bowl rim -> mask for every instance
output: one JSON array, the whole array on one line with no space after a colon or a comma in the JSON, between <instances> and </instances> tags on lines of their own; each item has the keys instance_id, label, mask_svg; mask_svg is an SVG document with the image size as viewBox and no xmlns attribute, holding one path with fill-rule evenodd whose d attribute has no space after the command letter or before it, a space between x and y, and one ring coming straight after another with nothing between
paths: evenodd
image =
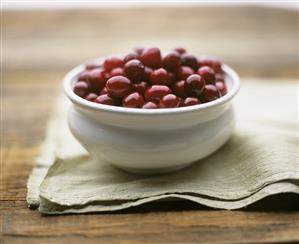
<instances>
[{"instance_id":1,"label":"bowl rim","mask_svg":"<svg viewBox=\"0 0 299 244\"><path fill-rule=\"evenodd\" d=\"M222 65L225 74L230 77L232 82L232 86L228 93L221 97L213 101L197 105L190 106L186 107L170 108L156 109L150 109L130 108L114 106L95 103L82 98L73 92L72 85L73 79L82 72L83 72L85 68L85 64L80 64L72 69L66 74L64 78L63 83L64 92L69 99L74 103L79 106L87 109L94 110L116 113L128 114L135 115L151 115L174 114L199 111L204 110L224 104L228 102L236 95L239 90L240 86L240 79L237 73L229 66L225 64Z\"/></svg>"}]
</instances>

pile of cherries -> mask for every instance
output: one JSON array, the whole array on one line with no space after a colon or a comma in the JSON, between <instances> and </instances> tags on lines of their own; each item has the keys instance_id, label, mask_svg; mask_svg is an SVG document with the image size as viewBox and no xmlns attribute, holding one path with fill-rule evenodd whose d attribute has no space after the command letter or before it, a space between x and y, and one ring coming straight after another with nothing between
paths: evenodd
<instances>
[{"instance_id":1,"label":"pile of cherries","mask_svg":"<svg viewBox=\"0 0 299 244\"><path fill-rule=\"evenodd\" d=\"M78 77L73 89L77 95L89 101L101 104L127 107L132 108L157 109L158 108L170 108L190 106L208 102L217 99L226 94L227 90L224 78L221 61L208 57L197 57L186 52L184 48L176 48L162 57L160 48L154 47L150 48L136 48L122 58L114 56L106 59L103 64L87 64L85 69Z\"/></svg>"}]
</instances>

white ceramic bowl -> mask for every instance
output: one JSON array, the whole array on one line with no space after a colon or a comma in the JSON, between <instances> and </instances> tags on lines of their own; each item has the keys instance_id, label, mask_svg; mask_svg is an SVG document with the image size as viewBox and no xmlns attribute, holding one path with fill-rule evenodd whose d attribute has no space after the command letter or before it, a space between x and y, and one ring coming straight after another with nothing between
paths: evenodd
<instances>
[{"instance_id":1,"label":"white ceramic bowl","mask_svg":"<svg viewBox=\"0 0 299 244\"><path fill-rule=\"evenodd\" d=\"M223 97L208 103L186 107L166 109L154 109L150 110L119 107L99 104L88 101L76 95L72 88L77 77L84 69L85 65L80 65L69 72L64 78L64 91L73 104L68 115L69 127L73 134L92 156L96 161L110 163L124 170L137 173L160 173L178 170L209 155L218 149L229 139L235 124L234 113L231 101L239 89L239 77L229 66L223 65L229 92Z\"/></svg>"}]
</instances>

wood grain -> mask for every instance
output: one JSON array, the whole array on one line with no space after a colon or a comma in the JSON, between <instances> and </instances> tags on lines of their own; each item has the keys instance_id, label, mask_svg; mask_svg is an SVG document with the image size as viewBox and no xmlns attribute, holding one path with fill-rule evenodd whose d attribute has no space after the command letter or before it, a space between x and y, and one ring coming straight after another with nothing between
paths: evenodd
<instances>
[{"instance_id":1,"label":"wood grain","mask_svg":"<svg viewBox=\"0 0 299 244\"><path fill-rule=\"evenodd\" d=\"M246 76L281 77L297 77L296 40L296 16L293 12L254 8L227 10L205 8L185 9L181 12L171 8L159 9L123 9L83 11L56 11L4 12L3 22L4 34L1 98L1 155L0 214L0 243L79 243L83 242L100 243L180 242L229 243L294 242L299 240L299 198L294 195L285 195L268 198L242 211L217 211L190 203L154 203L115 213L57 216L47 217L27 208L25 199L26 195L26 182L34 164L34 159L38 154L40 145L44 137L47 120L51 113L53 102L61 89L61 81L66 71L75 64L94 56L121 51L144 42L169 47L179 42L198 52L204 51L221 56L238 67L240 73ZM128 28L139 20L141 28ZM221 28L222 23L227 25L226 36ZM266 47L265 42L274 39L271 45ZM215 37L215 41L209 44L211 37ZM171 40L179 35L175 43ZM240 19L233 22L232 17ZM283 46L289 46L283 51ZM271 56L271 62L266 60ZM279 73L276 69L280 65Z\"/></svg>"}]
</instances>

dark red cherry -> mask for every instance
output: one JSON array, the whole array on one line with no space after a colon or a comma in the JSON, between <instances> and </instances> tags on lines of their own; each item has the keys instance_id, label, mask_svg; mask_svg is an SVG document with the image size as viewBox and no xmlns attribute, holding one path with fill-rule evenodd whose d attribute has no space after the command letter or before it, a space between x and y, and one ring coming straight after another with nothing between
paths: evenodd
<instances>
[{"instance_id":1,"label":"dark red cherry","mask_svg":"<svg viewBox=\"0 0 299 244\"><path fill-rule=\"evenodd\" d=\"M161 67L161 63L162 59L160 49L156 47L151 47L153 48L148 48L143 51L139 58L145 66L148 66L152 68L157 68Z\"/></svg>"},{"instance_id":2,"label":"dark red cherry","mask_svg":"<svg viewBox=\"0 0 299 244\"><path fill-rule=\"evenodd\" d=\"M170 78L168 73L164 68L160 68L156 70L154 70L151 74L151 83L154 85L168 85L170 82Z\"/></svg>"},{"instance_id":3,"label":"dark red cherry","mask_svg":"<svg viewBox=\"0 0 299 244\"><path fill-rule=\"evenodd\" d=\"M211 84L207 84L206 86L205 84L202 94L200 96L200 100L203 102L207 102L212 101L218 99L221 95L216 86Z\"/></svg>"},{"instance_id":4,"label":"dark red cherry","mask_svg":"<svg viewBox=\"0 0 299 244\"><path fill-rule=\"evenodd\" d=\"M76 94L81 97L85 97L89 92L90 91L90 87L89 83L88 83L84 81L79 81L77 82L76 82L73 89L75 94Z\"/></svg>"},{"instance_id":5,"label":"dark red cherry","mask_svg":"<svg viewBox=\"0 0 299 244\"><path fill-rule=\"evenodd\" d=\"M205 86L205 82L203 78L199 75L198 74L194 74L190 76L189 76L186 81L185 84L185 88L187 92L190 96L199 96L203 91Z\"/></svg>"},{"instance_id":6,"label":"dark red cherry","mask_svg":"<svg viewBox=\"0 0 299 244\"><path fill-rule=\"evenodd\" d=\"M123 59L122 59L118 57L111 57L107 58L104 62L104 67L106 71L110 72L112 69L120 67L123 67L124 63Z\"/></svg>"},{"instance_id":7,"label":"dark red cherry","mask_svg":"<svg viewBox=\"0 0 299 244\"><path fill-rule=\"evenodd\" d=\"M172 51L164 57L162 61L162 65L166 70L170 71L174 71L181 65L181 61L180 56L177 52L173 51Z\"/></svg>"},{"instance_id":8,"label":"dark red cherry","mask_svg":"<svg viewBox=\"0 0 299 244\"><path fill-rule=\"evenodd\" d=\"M95 100L96 103L108 105L115 105L114 99L107 94L103 94L103 95L98 96Z\"/></svg>"},{"instance_id":9,"label":"dark red cherry","mask_svg":"<svg viewBox=\"0 0 299 244\"><path fill-rule=\"evenodd\" d=\"M141 55L144 50L144 47L136 47L132 50L135 52L139 55Z\"/></svg>"},{"instance_id":10,"label":"dark red cherry","mask_svg":"<svg viewBox=\"0 0 299 244\"><path fill-rule=\"evenodd\" d=\"M142 96L137 92L133 92L135 93L132 93L128 95L124 98L122 103L124 107L137 108L141 108L144 104L144 100L143 96Z\"/></svg>"},{"instance_id":11,"label":"dark red cherry","mask_svg":"<svg viewBox=\"0 0 299 244\"><path fill-rule=\"evenodd\" d=\"M91 70L90 71L88 75L89 76L88 79L91 85L92 90L96 92L98 92L105 86L106 82L106 74L104 70L100 68L96 68Z\"/></svg>"},{"instance_id":12,"label":"dark red cherry","mask_svg":"<svg viewBox=\"0 0 299 244\"><path fill-rule=\"evenodd\" d=\"M186 49L182 47L177 47L173 49L175 51L181 55L182 54L186 53Z\"/></svg>"},{"instance_id":13,"label":"dark red cherry","mask_svg":"<svg viewBox=\"0 0 299 244\"><path fill-rule=\"evenodd\" d=\"M191 106L200 104L200 102L197 98L191 97L187 97L183 102L183 106Z\"/></svg>"},{"instance_id":14,"label":"dark red cherry","mask_svg":"<svg viewBox=\"0 0 299 244\"><path fill-rule=\"evenodd\" d=\"M145 69L144 65L139 61L139 60L135 59L127 62L124 66L124 73L131 81L135 81L135 82L139 81L143 78Z\"/></svg>"},{"instance_id":15,"label":"dark red cherry","mask_svg":"<svg viewBox=\"0 0 299 244\"><path fill-rule=\"evenodd\" d=\"M157 109L158 107L158 105L156 103L152 102L148 102L144 104L142 108L147 109Z\"/></svg>"},{"instance_id":16,"label":"dark red cherry","mask_svg":"<svg viewBox=\"0 0 299 244\"><path fill-rule=\"evenodd\" d=\"M212 57L208 57L202 56L198 58L198 63L200 67L204 66L208 66L212 68L216 73L220 73L224 72L222 70L222 63L218 60Z\"/></svg>"},{"instance_id":17,"label":"dark red cherry","mask_svg":"<svg viewBox=\"0 0 299 244\"><path fill-rule=\"evenodd\" d=\"M187 66L191 68L195 71L197 70L199 66L198 65L198 61L196 57L190 54L186 53L185 53L181 55L181 59L182 65Z\"/></svg>"},{"instance_id":18,"label":"dark red cherry","mask_svg":"<svg viewBox=\"0 0 299 244\"><path fill-rule=\"evenodd\" d=\"M143 79L148 82L150 82L151 78L151 74L153 71L154 70L148 67L145 67L145 70Z\"/></svg>"},{"instance_id":19,"label":"dark red cherry","mask_svg":"<svg viewBox=\"0 0 299 244\"><path fill-rule=\"evenodd\" d=\"M216 84L216 86L222 96L224 96L227 92L227 88L225 83L221 81L217 81Z\"/></svg>"},{"instance_id":20,"label":"dark red cherry","mask_svg":"<svg viewBox=\"0 0 299 244\"><path fill-rule=\"evenodd\" d=\"M205 82L208 84L215 84L215 73L213 69L211 67L207 66L203 66L199 68L197 72L200 76L204 78Z\"/></svg>"},{"instance_id":21,"label":"dark red cherry","mask_svg":"<svg viewBox=\"0 0 299 244\"><path fill-rule=\"evenodd\" d=\"M124 71L123 68L117 67L119 68L114 68L110 73L110 77L117 76L121 76L119 75L123 76L124 75Z\"/></svg>"},{"instance_id":22,"label":"dark red cherry","mask_svg":"<svg viewBox=\"0 0 299 244\"><path fill-rule=\"evenodd\" d=\"M126 63L131 60L136 59L140 58L139 57L139 54L138 53L133 51L133 52L128 53L124 58L124 63Z\"/></svg>"},{"instance_id":23,"label":"dark red cherry","mask_svg":"<svg viewBox=\"0 0 299 244\"><path fill-rule=\"evenodd\" d=\"M186 81L183 80L179 81L173 84L172 89L175 95L179 96L177 97L185 98L187 95L185 88L185 82Z\"/></svg>"},{"instance_id":24,"label":"dark red cherry","mask_svg":"<svg viewBox=\"0 0 299 244\"><path fill-rule=\"evenodd\" d=\"M80 73L77 80L80 81L84 81L89 82L90 72L90 70L85 70L81 73Z\"/></svg>"},{"instance_id":25,"label":"dark red cherry","mask_svg":"<svg viewBox=\"0 0 299 244\"><path fill-rule=\"evenodd\" d=\"M171 93L172 92L170 88L168 86L160 85L154 85L146 89L144 96L146 101L148 101L159 102L162 97L166 95Z\"/></svg>"},{"instance_id":26,"label":"dark red cherry","mask_svg":"<svg viewBox=\"0 0 299 244\"><path fill-rule=\"evenodd\" d=\"M159 107L162 108L171 108L178 107L180 103L180 99L175 95L173 94L170 94L163 96L161 100L160 99Z\"/></svg>"},{"instance_id":27,"label":"dark red cherry","mask_svg":"<svg viewBox=\"0 0 299 244\"><path fill-rule=\"evenodd\" d=\"M190 67L186 66L182 66L178 68L176 72L176 75L179 80L186 80L190 75L194 74L193 68L192 70Z\"/></svg>"},{"instance_id":28,"label":"dark red cherry","mask_svg":"<svg viewBox=\"0 0 299 244\"><path fill-rule=\"evenodd\" d=\"M85 99L89 101L94 102L95 100L98 96L98 95L94 93L90 93L84 97Z\"/></svg>"},{"instance_id":29,"label":"dark red cherry","mask_svg":"<svg viewBox=\"0 0 299 244\"><path fill-rule=\"evenodd\" d=\"M139 93L139 94L143 96L145 91L148 86L149 86L147 82L143 81L142 82L135 84L134 85L135 91Z\"/></svg>"},{"instance_id":30,"label":"dark red cherry","mask_svg":"<svg viewBox=\"0 0 299 244\"><path fill-rule=\"evenodd\" d=\"M127 95L132 91L133 87L133 86L130 80L127 78L123 76L115 76L107 80L106 86L108 94L113 97L119 97L121 98Z\"/></svg>"}]
</instances>

